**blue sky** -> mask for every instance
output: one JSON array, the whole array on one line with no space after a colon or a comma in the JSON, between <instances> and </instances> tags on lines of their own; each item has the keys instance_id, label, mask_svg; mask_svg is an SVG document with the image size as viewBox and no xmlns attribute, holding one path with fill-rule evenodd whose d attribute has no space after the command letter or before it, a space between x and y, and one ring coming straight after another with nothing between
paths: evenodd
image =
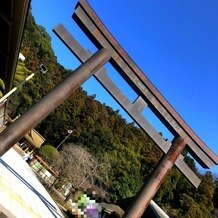
<instances>
[{"instance_id":1,"label":"blue sky","mask_svg":"<svg viewBox=\"0 0 218 218\"><path fill-rule=\"evenodd\" d=\"M108 1L88 0L90 4L107 27L121 45L136 63L171 104L197 134L217 155L218 153L218 39L218 0L213 0L206 1L202 0L164 0L145 0L141 1L127 0L112 0ZM68 69L75 69L80 64L60 41L51 31L60 21L68 29L83 46L83 47L95 52L96 48L90 42L71 18L75 6L77 1L73 0L32 0L32 11L37 23L45 27L52 38L52 44L59 62ZM119 107L108 95L94 79L90 79L83 87L91 94L96 93L99 100L119 110ZM170 138L170 134L166 131L150 116L151 123L168 138ZM137 96L123 84L125 93L133 99ZM109 74L112 78L116 73L109 67ZM218 175L218 167L214 167L213 172ZM128 120L130 119L121 111L124 117ZM119 80L116 76L114 80Z\"/></svg>"}]
</instances>

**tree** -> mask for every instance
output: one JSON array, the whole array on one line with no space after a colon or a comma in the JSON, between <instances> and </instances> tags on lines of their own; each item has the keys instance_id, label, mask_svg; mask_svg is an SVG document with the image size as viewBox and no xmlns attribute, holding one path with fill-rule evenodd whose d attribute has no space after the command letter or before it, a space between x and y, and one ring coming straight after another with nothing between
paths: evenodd
<instances>
[{"instance_id":1,"label":"tree","mask_svg":"<svg viewBox=\"0 0 218 218\"><path fill-rule=\"evenodd\" d=\"M64 181L68 183L71 183L73 188L80 189L91 189L96 191L101 197L105 198L107 193L106 194L106 189L109 185L108 171L110 170L110 166L108 162L104 160L99 160L90 153L87 148L73 144L69 144L64 146L60 154L61 161L58 165L59 178L59 182ZM70 194L66 199L66 202L70 198Z\"/></svg>"},{"instance_id":2,"label":"tree","mask_svg":"<svg viewBox=\"0 0 218 218\"><path fill-rule=\"evenodd\" d=\"M4 84L3 80L0 79L0 99L3 95L3 92L5 88L5 84Z\"/></svg>"},{"instance_id":3,"label":"tree","mask_svg":"<svg viewBox=\"0 0 218 218\"><path fill-rule=\"evenodd\" d=\"M49 164L54 167L58 166L57 165L60 161L60 155L57 149L51 145L45 145L40 148L39 149L37 153Z\"/></svg>"},{"instance_id":4,"label":"tree","mask_svg":"<svg viewBox=\"0 0 218 218\"><path fill-rule=\"evenodd\" d=\"M212 200L213 200L213 196L215 191L215 186L214 182L213 177L210 171L209 171L205 173L206 174L202 176L202 179L200 184L198 188L196 194L195 192L195 197L196 201L204 207L206 208L204 209L210 212L214 209L214 206Z\"/></svg>"},{"instance_id":5,"label":"tree","mask_svg":"<svg viewBox=\"0 0 218 218\"><path fill-rule=\"evenodd\" d=\"M203 216L203 215L201 211L200 206L194 201L192 197L188 196L187 194L183 194L181 197L180 203L181 203L180 209L181 211L181 217L190 218L198 217L201 218L207 217L210 218L207 216Z\"/></svg>"},{"instance_id":6,"label":"tree","mask_svg":"<svg viewBox=\"0 0 218 218\"><path fill-rule=\"evenodd\" d=\"M215 190L213 199L214 205L214 207L218 209L218 177L216 177L215 180Z\"/></svg>"}]
</instances>

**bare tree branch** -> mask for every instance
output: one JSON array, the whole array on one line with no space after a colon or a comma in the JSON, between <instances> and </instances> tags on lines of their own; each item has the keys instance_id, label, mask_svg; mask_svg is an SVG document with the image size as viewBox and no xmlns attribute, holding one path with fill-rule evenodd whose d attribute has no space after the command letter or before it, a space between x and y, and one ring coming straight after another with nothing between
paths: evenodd
<instances>
[{"instance_id":1,"label":"bare tree branch","mask_svg":"<svg viewBox=\"0 0 218 218\"><path fill-rule=\"evenodd\" d=\"M101 197L105 198L107 194L106 190L110 183L108 176L108 172L110 169L110 163L106 160L99 160L90 153L87 148L73 144L65 145L60 153L61 161L57 163L56 169L58 168L60 180L64 180L72 184L73 188L87 189L91 189L97 192ZM67 196L67 201L69 198Z\"/></svg>"}]
</instances>

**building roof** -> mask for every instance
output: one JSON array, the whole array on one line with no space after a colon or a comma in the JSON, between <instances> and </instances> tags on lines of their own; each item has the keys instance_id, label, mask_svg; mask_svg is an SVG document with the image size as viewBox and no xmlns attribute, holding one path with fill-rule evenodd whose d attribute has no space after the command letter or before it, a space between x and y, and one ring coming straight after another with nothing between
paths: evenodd
<instances>
[{"instance_id":1,"label":"building roof","mask_svg":"<svg viewBox=\"0 0 218 218\"><path fill-rule=\"evenodd\" d=\"M1 30L0 51L0 79L2 79L5 85L4 94L11 90L14 77L16 69L18 57L25 25L26 20L30 3L30 0L0 0L0 26ZM0 110L5 114L6 114L7 103L4 103L4 107ZM4 116L2 116L0 121L4 122Z\"/></svg>"},{"instance_id":2,"label":"building roof","mask_svg":"<svg viewBox=\"0 0 218 218\"><path fill-rule=\"evenodd\" d=\"M43 136L42 136L34 129L32 129L29 133L25 135L25 139L30 143L31 143L32 146L36 148L40 148L42 144L43 144L45 140Z\"/></svg>"},{"instance_id":3,"label":"building roof","mask_svg":"<svg viewBox=\"0 0 218 218\"><path fill-rule=\"evenodd\" d=\"M45 139L41 134L34 129L31 129L24 137L27 142L29 142L30 145L34 148L40 148L43 143L44 143ZM8 115L6 118L7 122L11 124L12 123L16 120L16 117L13 121Z\"/></svg>"}]
</instances>

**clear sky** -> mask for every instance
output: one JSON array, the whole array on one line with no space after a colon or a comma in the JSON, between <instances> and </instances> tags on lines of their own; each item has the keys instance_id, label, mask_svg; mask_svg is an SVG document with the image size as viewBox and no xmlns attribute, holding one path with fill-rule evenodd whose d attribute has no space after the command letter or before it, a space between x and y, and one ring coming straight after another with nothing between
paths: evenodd
<instances>
[{"instance_id":1,"label":"clear sky","mask_svg":"<svg viewBox=\"0 0 218 218\"><path fill-rule=\"evenodd\" d=\"M127 0L112 0L108 1L88 0L90 4L110 31L125 50L176 110L204 142L218 155L218 12L218 0L210 0L206 1L202 0L145 0L141 1ZM73 0L32 0L32 10L37 23L45 27L52 38L52 44L59 62L68 69L75 69L80 64L54 34L52 33L52 29L59 23L63 23L64 25L86 49L90 49L93 53L96 49L77 26L71 18L77 1ZM97 94L97 99L119 110L119 107L108 95L103 89L94 79L90 79L83 87L87 90L89 94ZM149 118L158 130L163 132L168 139L170 137L169 133L164 131L153 118ZM123 84L125 94L126 93L132 100L137 96ZM116 73L109 68L109 74L112 78ZM218 177L218 167L214 167L213 171ZM122 111L121 112L127 120L131 120ZM114 77L118 82L118 77Z\"/></svg>"}]
</instances>

